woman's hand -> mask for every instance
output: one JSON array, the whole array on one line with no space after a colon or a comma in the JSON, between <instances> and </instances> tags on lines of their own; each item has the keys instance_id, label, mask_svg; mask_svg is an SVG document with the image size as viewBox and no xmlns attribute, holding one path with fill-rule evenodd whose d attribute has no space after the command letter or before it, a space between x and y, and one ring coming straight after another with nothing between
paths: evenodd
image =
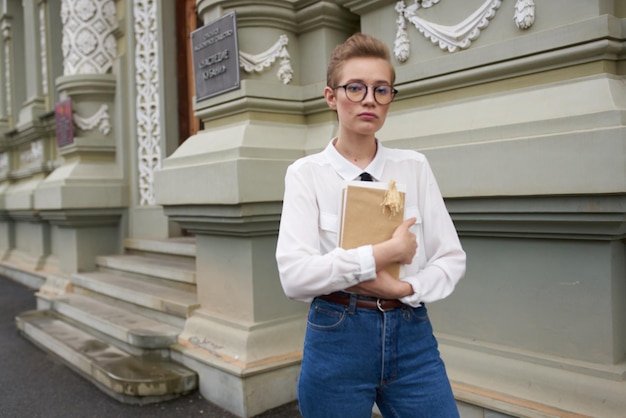
<instances>
[{"instance_id":1,"label":"woman's hand","mask_svg":"<svg viewBox=\"0 0 626 418\"><path fill-rule=\"evenodd\" d=\"M416 236L409 229L417 219L413 217L405 221L397 227L390 239L381 243L373 245L373 253L375 260L377 271L384 269L389 265L393 263L410 264L416 253L418 245L416 240Z\"/></svg>"},{"instance_id":2,"label":"woman's hand","mask_svg":"<svg viewBox=\"0 0 626 418\"><path fill-rule=\"evenodd\" d=\"M396 249L398 253L398 259L396 261L402 264L410 264L416 253L418 245L417 243L415 234L410 231L409 228L415 224L416 218L413 217L405 221L394 231L391 240L395 241Z\"/></svg>"}]
</instances>

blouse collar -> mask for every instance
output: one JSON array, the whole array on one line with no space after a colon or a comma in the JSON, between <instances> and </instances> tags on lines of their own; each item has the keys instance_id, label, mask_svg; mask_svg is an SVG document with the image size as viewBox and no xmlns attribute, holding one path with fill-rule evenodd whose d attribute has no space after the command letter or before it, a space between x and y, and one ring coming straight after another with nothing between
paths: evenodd
<instances>
[{"instance_id":1,"label":"blouse collar","mask_svg":"<svg viewBox=\"0 0 626 418\"><path fill-rule=\"evenodd\" d=\"M358 180L361 173L365 171L368 172L377 182L381 179L384 167L384 159L385 149L376 138L377 148L377 152L370 164L364 170L353 164L339 153L333 144L336 138L333 138L324 151L330 163L337 173L346 181Z\"/></svg>"}]
</instances>

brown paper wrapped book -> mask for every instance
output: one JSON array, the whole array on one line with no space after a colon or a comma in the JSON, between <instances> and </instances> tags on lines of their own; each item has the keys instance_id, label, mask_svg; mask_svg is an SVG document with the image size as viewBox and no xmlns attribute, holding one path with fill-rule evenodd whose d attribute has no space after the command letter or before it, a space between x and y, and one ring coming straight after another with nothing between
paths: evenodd
<instances>
[{"instance_id":1,"label":"brown paper wrapped book","mask_svg":"<svg viewBox=\"0 0 626 418\"><path fill-rule=\"evenodd\" d=\"M341 212L339 231L339 247L346 249L351 249L364 245L380 243L391 238L396 228L404 221L404 208L405 192L397 189L393 181L388 184L373 182L349 182L342 191ZM387 267L387 271L395 278L399 278L401 265L397 263Z\"/></svg>"}]
</instances>

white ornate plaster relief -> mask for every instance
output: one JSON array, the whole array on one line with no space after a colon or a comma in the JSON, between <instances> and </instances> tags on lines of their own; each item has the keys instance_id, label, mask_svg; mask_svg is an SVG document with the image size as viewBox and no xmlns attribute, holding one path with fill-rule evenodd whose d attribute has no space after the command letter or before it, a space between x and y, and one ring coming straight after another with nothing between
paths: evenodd
<instances>
[{"instance_id":1,"label":"white ornate plaster relief","mask_svg":"<svg viewBox=\"0 0 626 418\"><path fill-rule=\"evenodd\" d=\"M156 0L134 0L133 6L134 10L135 47L135 58L136 72L135 77L137 93L136 101L137 137L139 205L155 205L154 186L154 173L161 167L161 136L159 116L159 87L160 81L158 69L158 52L157 15Z\"/></svg>"},{"instance_id":2,"label":"white ornate plaster relief","mask_svg":"<svg viewBox=\"0 0 626 418\"><path fill-rule=\"evenodd\" d=\"M422 8L427 8L431 7L436 4L439 3L440 0L416 0L416 3L422 4L421 5Z\"/></svg>"},{"instance_id":3,"label":"white ornate plaster relief","mask_svg":"<svg viewBox=\"0 0 626 418\"><path fill-rule=\"evenodd\" d=\"M47 2L42 2L39 6L39 36L40 48L41 68L42 92L44 96L48 96L48 57L47 50L48 52L47 43Z\"/></svg>"},{"instance_id":4,"label":"white ornate plaster relief","mask_svg":"<svg viewBox=\"0 0 626 418\"><path fill-rule=\"evenodd\" d=\"M30 143L30 149L20 153L20 162L22 166L29 165L36 162L43 162L43 144L42 140L38 140Z\"/></svg>"},{"instance_id":5,"label":"white ornate plaster relief","mask_svg":"<svg viewBox=\"0 0 626 418\"><path fill-rule=\"evenodd\" d=\"M533 24L535 20L535 5L533 0L517 0L515 7L514 21L516 25L519 29L524 30L529 29Z\"/></svg>"},{"instance_id":6,"label":"white ornate plaster relief","mask_svg":"<svg viewBox=\"0 0 626 418\"><path fill-rule=\"evenodd\" d=\"M278 41L267 50L255 55L239 51L240 65L246 72L261 72L270 67L275 62L277 58L281 59L279 69L276 76L285 84L289 84L293 75L293 70L290 61L290 56L287 49L288 37L284 34L279 37Z\"/></svg>"},{"instance_id":7,"label":"white ornate plaster relief","mask_svg":"<svg viewBox=\"0 0 626 418\"><path fill-rule=\"evenodd\" d=\"M5 95L7 116L12 115L12 81L11 83L12 75L11 57L12 47L12 42L11 35L12 27L10 23L6 21L3 21L2 26L2 33L4 45L4 56L5 78Z\"/></svg>"},{"instance_id":8,"label":"white ornate plaster relief","mask_svg":"<svg viewBox=\"0 0 626 418\"><path fill-rule=\"evenodd\" d=\"M103 135L108 135L111 129L110 118L108 111L108 105L103 104L96 113L89 117L84 118L80 116L73 112L73 120L76 126L85 131L91 130L98 127L100 131Z\"/></svg>"},{"instance_id":9,"label":"white ornate plaster relief","mask_svg":"<svg viewBox=\"0 0 626 418\"><path fill-rule=\"evenodd\" d=\"M87 74L101 74L108 73L111 69L116 57L116 40L113 33L117 25L117 20L114 0L62 0L61 15L63 26L62 46L64 61L64 75Z\"/></svg>"},{"instance_id":10,"label":"white ornate plaster relief","mask_svg":"<svg viewBox=\"0 0 626 418\"><path fill-rule=\"evenodd\" d=\"M398 1L395 8L398 14L396 37L394 43L394 54L397 60L401 62L407 61L409 57L410 42L406 27L407 20L413 24L420 33L442 49L452 52L468 48L471 44L489 24L490 20L494 18L497 11L501 5L501 0L486 0L479 8L457 25L446 26L427 21L416 14L417 10L421 8L428 8L438 4L440 0L415 0L414 4L407 7L404 1ZM535 6L533 0L516 0L514 20L519 29L529 29L534 22L535 14Z\"/></svg>"},{"instance_id":11,"label":"white ornate plaster relief","mask_svg":"<svg viewBox=\"0 0 626 418\"><path fill-rule=\"evenodd\" d=\"M473 40L477 39L482 29L486 28L501 4L501 0L486 0L480 7L461 22L452 26L440 25L426 20L416 15L416 11L421 7L425 7L426 3L417 0L414 4L407 7L403 1L396 2L396 10L399 16L397 21L398 25L394 53L397 59L402 62L407 60L409 55L408 48L408 38L406 31L405 19L412 23L420 33L444 50L451 52L468 48ZM438 2L428 2L428 8Z\"/></svg>"}]
</instances>

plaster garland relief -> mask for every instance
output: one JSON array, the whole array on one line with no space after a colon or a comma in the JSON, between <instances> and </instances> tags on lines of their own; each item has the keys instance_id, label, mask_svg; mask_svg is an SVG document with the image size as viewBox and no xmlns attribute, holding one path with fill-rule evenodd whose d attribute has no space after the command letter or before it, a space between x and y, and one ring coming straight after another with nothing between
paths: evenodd
<instances>
[{"instance_id":1,"label":"plaster garland relief","mask_svg":"<svg viewBox=\"0 0 626 418\"><path fill-rule=\"evenodd\" d=\"M82 117L75 113L73 115L73 120L75 125L79 128L84 131L92 130L98 127L100 131L103 135L108 135L111 130L110 117L108 111L108 105L104 104L90 117Z\"/></svg>"},{"instance_id":2,"label":"plaster garland relief","mask_svg":"<svg viewBox=\"0 0 626 418\"><path fill-rule=\"evenodd\" d=\"M398 14L396 38L394 42L394 54L397 60L401 62L407 61L409 57L409 38L406 27L406 22L411 22L421 34L442 49L452 53L469 47L472 41L476 40L480 35L481 31L487 27L501 5L501 0L487 0L476 10L458 24L451 26L442 25L428 21L417 15L417 11L421 8L429 8L438 4L442 0L415 0L414 4L407 6L403 0L396 3L395 9ZM514 21L519 29L529 29L534 22L535 12L535 6L533 0L516 0Z\"/></svg>"},{"instance_id":3,"label":"plaster garland relief","mask_svg":"<svg viewBox=\"0 0 626 418\"><path fill-rule=\"evenodd\" d=\"M285 84L289 84L293 75L293 70L290 61L290 56L287 49L288 37L284 34L279 37L278 41L267 50L255 55L239 51L240 67L249 73L254 72L261 72L270 67L275 62L277 58L281 59L279 69L276 76Z\"/></svg>"}]
</instances>

